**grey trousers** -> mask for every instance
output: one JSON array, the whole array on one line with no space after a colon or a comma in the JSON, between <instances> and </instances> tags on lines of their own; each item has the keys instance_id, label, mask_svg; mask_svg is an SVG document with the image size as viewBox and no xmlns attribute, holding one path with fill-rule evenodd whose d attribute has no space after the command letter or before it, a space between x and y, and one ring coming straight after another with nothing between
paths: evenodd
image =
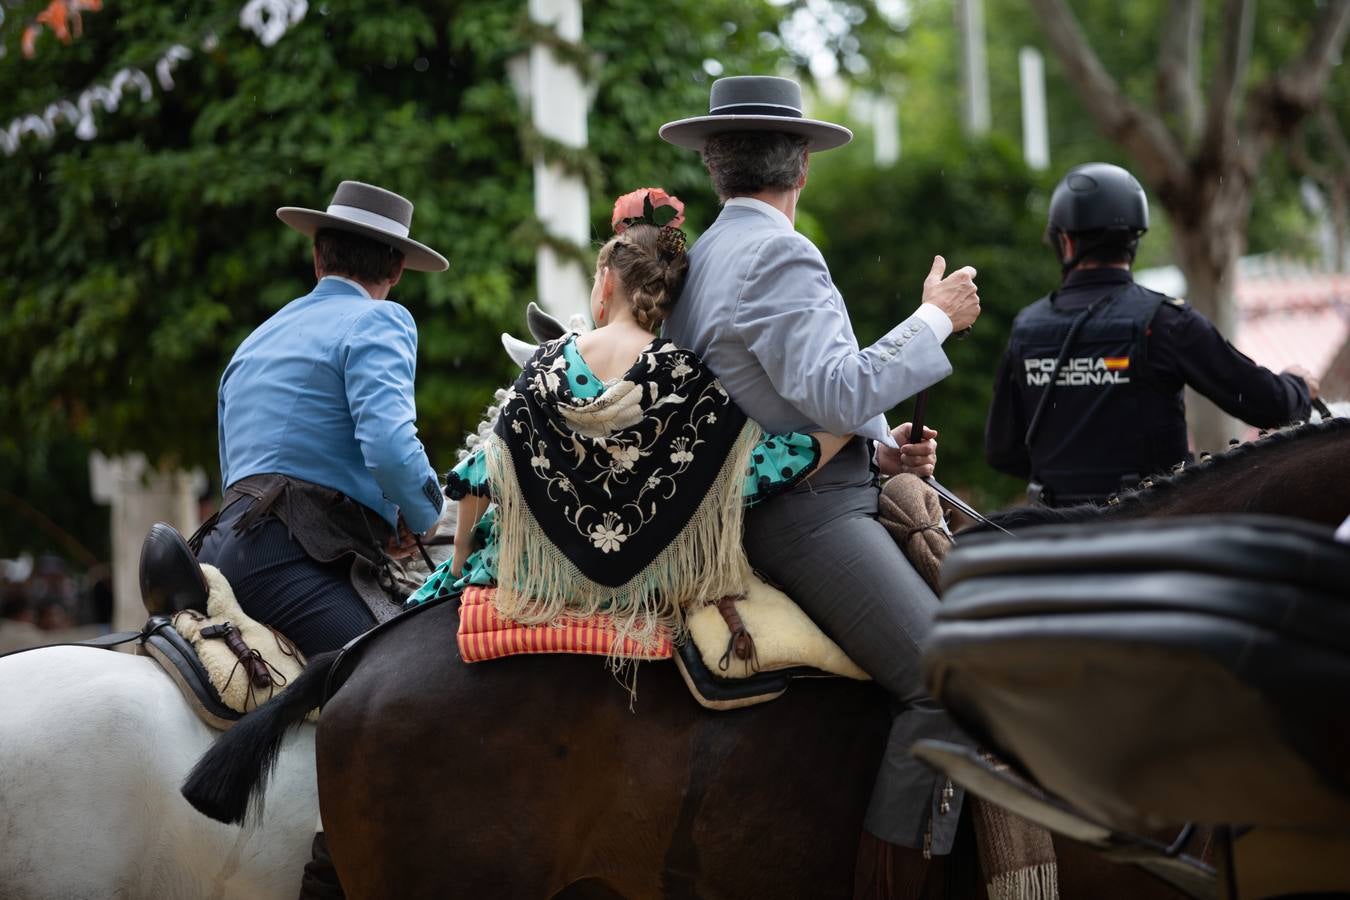
<instances>
[{"instance_id":1,"label":"grey trousers","mask_svg":"<svg viewBox=\"0 0 1350 900\"><path fill-rule=\"evenodd\" d=\"M870 443L856 438L815 476L788 492L754 507L747 514L745 545L751 564L781 586L850 657L892 695L896 713L865 821L866 830L885 841L913 848L921 847L931 819L931 852L941 855L951 852L963 796L959 788L943 807L941 794L946 781L912 757L908 750L917 739L930 738L971 743L925 690L919 660L922 645L931 627L938 598L911 566L877 518L879 494L869 464Z\"/></svg>"}]
</instances>

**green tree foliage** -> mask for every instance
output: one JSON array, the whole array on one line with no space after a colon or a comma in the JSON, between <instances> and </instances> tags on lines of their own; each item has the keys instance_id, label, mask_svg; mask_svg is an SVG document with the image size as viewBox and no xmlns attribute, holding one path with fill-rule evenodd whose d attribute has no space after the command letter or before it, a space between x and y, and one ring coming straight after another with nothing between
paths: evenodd
<instances>
[{"instance_id":1,"label":"green tree foliage","mask_svg":"<svg viewBox=\"0 0 1350 900\"><path fill-rule=\"evenodd\" d=\"M897 166L882 169L868 164L869 142L864 132L849 148L813 157L811 175L801 203L849 309L861 343L871 343L914 311L920 301L924 279L938 253L947 260L947 273L967 264L976 267L983 312L969 338L946 343L954 374L931 390L927 423L940 431L940 479L979 506L995 506L1012 501L1026 485L991 471L983 460L983 433L995 372L1015 313L1058 283L1058 269L1050 250L1040 244L1052 182L1028 171L1011 145L1000 138L970 144L956 142L908 153ZM910 419L914 407L907 403L890 414L892 423Z\"/></svg>"},{"instance_id":2,"label":"green tree foliage","mask_svg":"<svg viewBox=\"0 0 1350 900\"><path fill-rule=\"evenodd\" d=\"M899 95L905 156L893 170L874 170L863 133L852 148L816 158L800 226L822 244L866 342L912 310L933 252L978 267L986 312L973 337L951 348L957 374L934 392L933 420L943 431L944 480L1005 500L1014 488L982 467L979 450L990 379L1011 314L1055 283L1053 261L1039 244L1047 183L1021 168L1007 142L1019 138L1016 48L1044 42L1020 0L986 0L995 139L968 145L960 135L956 40L947 1L721 0L659 5L626 0L584 4L585 44L555 46L596 84L588 150L573 153L539 140L509 83L508 66L536 37L521 0L312 3L305 18L270 48L240 26L237 2L107 3L83 15L83 34L65 45L46 30L25 59L21 33L47 0L0 0L0 127L135 67L155 80L154 64L173 43L193 51L172 70L173 89L127 90L116 112L96 111L97 137L84 142L63 122L50 143L25 134L13 156L0 156L0 416L0 496L22 497L91 547L104 542L105 515L89 506L85 453L143 451L161 463L215 469L215 383L235 345L257 324L313 283L306 240L274 220L273 209L288 204L322 206L343 177L375 181L415 199L415 235L451 257L449 274L409 274L394 294L420 322L419 425L437 466L446 466L495 387L512 377L496 334L522 329L521 311L535 293L532 158L540 152L584 175L592 202L594 241L606 237L611 198L641 185L661 184L687 201L691 236L708 224L717 208L696 155L661 143L655 132L664 120L705 110L708 84L715 74L840 71L857 83ZM1151 89L1163 0L1132 4L1073 0L1105 62L1142 101ZM1127 162L1092 129L1052 59L1048 66L1053 172L1093 157ZM1304 226L1286 173L1258 183L1253 247L1288 246ZM1306 29L1295 0L1262 5L1252 63L1253 78L1287 55ZM0 515L0 556L42 542L28 516ZM1160 215L1140 263L1166 262L1170 242ZM1332 104L1348 89L1343 70L1332 81Z\"/></svg>"},{"instance_id":3,"label":"green tree foliage","mask_svg":"<svg viewBox=\"0 0 1350 900\"><path fill-rule=\"evenodd\" d=\"M7 3L0 74L0 125L109 80L127 65L155 77L154 62L175 42L194 51L172 71L172 90L126 91L117 112L97 113L98 137L83 142L63 123L50 143L25 135L16 154L0 158L0 243L0 418L11 424L0 438L0 484L64 521L105 518L88 507L88 485L69 464L72 481L47 483L17 474L55 453L68 462L93 446L111 454L138 450L163 463L216 469L215 385L236 344L266 317L313 285L307 241L274 219L277 206L324 206L338 181L347 178L376 182L415 200L414 236L447 254L452 268L442 275L408 274L393 294L419 321L418 425L437 467L447 466L494 389L512 376L496 335L523 329L523 307L534 295L533 153L539 150L584 172L594 203L596 241L608 233L609 205L620 192L657 181L686 197L697 224L716 209L695 155L664 145L655 134L662 120L706 110L709 59L731 72L770 71L781 57L761 35L774 30L780 12L757 0L715 0L680 10L628 0L585 5L586 44L557 50L587 69L597 86L589 152L569 158L534 137L508 79L507 62L528 49L533 33L520 0L403 3L375 0L310 5L308 15L271 48L239 26L239 4L183 0L165 4L107 3L103 11L83 15L83 35L66 46L44 32L30 60L20 54L20 29L46 2ZM0 552L14 552L31 543L32 533L7 516Z\"/></svg>"}]
</instances>

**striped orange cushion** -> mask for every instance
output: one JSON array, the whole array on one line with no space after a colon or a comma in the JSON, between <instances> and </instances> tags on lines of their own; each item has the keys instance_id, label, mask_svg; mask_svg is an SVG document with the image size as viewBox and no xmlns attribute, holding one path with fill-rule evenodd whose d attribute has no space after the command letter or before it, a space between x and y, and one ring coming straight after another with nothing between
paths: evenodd
<instances>
[{"instance_id":1,"label":"striped orange cushion","mask_svg":"<svg viewBox=\"0 0 1350 900\"><path fill-rule=\"evenodd\" d=\"M667 659L673 657L673 646L668 633L662 633L650 649L631 639L624 639L618 653L613 654L616 638L615 629L607 616L598 616L588 620L568 620L559 625L523 625L503 617L497 612L493 603L495 588L469 586L461 596L460 621L457 638L460 655L465 662L483 661L516 654L559 653L610 656L639 660Z\"/></svg>"}]
</instances>

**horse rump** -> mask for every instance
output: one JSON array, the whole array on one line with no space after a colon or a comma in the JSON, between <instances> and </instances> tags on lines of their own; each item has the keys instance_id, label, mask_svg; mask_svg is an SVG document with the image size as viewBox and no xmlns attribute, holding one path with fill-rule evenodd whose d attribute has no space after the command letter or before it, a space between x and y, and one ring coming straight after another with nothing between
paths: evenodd
<instances>
[{"instance_id":1,"label":"horse rump","mask_svg":"<svg viewBox=\"0 0 1350 900\"><path fill-rule=\"evenodd\" d=\"M322 703L329 673L341 654L340 650L314 656L300 675L287 689L244 716L228 731L220 736L190 771L180 791L191 806L206 816L222 823L240 825L248 814L250 805L256 800L260 813L267 781L275 766L283 737L289 729L300 724L309 712Z\"/></svg>"}]
</instances>

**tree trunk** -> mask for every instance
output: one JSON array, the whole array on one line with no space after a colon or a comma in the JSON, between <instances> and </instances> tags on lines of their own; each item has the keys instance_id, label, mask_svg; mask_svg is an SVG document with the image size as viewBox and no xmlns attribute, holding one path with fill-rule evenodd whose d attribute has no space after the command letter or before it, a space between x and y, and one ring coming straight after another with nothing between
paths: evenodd
<instances>
[{"instance_id":1,"label":"tree trunk","mask_svg":"<svg viewBox=\"0 0 1350 900\"><path fill-rule=\"evenodd\" d=\"M1208 198L1188 197L1180 202L1165 203L1174 225L1174 254L1187 282L1187 303L1212 322L1226 339L1233 339L1238 322L1234 291L1237 262L1245 246L1245 232L1250 210L1250 190L1237 184L1244 178L1241 173L1230 170L1225 176L1206 179L1193 194L1210 194ZM1220 452L1227 448L1229 439L1241 436L1245 426L1226 414L1210 401L1187 388L1187 414L1193 449L1198 453L1203 451Z\"/></svg>"}]
</instances>

